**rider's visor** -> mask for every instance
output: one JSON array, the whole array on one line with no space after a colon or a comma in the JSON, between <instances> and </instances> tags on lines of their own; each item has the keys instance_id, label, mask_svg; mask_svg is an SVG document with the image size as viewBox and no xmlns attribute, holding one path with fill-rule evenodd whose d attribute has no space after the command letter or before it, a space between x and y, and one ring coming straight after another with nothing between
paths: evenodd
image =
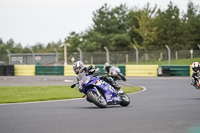
<instances>
[{"instance_id":1,"label":"rider's visor","mask_svg":"<svg viewBox=\"0 0 200 133\"><path fill-rule=\"evenodd\" d=\"M198 71L198 67L193 68L194 71L197 72Z\"/></svg>"},{"instance_id":2,"label":"rider's visor","mask_svg":"<svg viewBox=\"0 0 200 133\"><path fill-rule=\"evenodd\" d=\"M74 70L78 73L80 69L78 68L77 68Z\"/></svg>"}]
</instances>

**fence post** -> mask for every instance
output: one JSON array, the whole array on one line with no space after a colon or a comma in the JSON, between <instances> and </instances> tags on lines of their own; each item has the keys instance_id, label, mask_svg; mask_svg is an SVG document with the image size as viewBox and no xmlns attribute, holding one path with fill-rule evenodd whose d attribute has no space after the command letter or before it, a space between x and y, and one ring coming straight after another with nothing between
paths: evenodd
<instances>
[{"instance_id":1,"label":"fence post","mask_svg":"<svg viewBox=\"0 0 200 133\"><path fill-rule=\"evenodd\" d=\"M91 64L93 64L93 56L91 56Z\"/></svg>"},{"instance_id":2,"label":"fence post","mask_svg":"<svg viewBox=\"0 0 200 133\"><path fill-rule=\"evenodd\" d=\"M176 56L176 60L178 60L178 52L176 50L175 54Z\"/></svg>"},{"instance_id":3,"label":"fence post","mask_svg":"<svg viewBox=\"0 0 200 133\"><path fill-rule=\"evenodd\" d=\"M161 62L163 59L163 53L161 51L160 56Z\"/></svg>"},{"instance_id":4,"label":"fence post","mask_svg":"<svg viewBox=\"0 0 200 133\"><path fill-rule=\"evenodd\" d=\"M126 63L128 63L128 54L126 54Z\"/></svg>"},{"instance_id":5,"label":"fence post","mask_svg":"<svg viewBox=\"0 0 200 133\"><path fill-rule=\"evenodd\" d=\"M190 52L191 56L191 60L193 57L193 50L191 48Z\"/></svg>"},{"instance_id":6,"label":"fence post","mask_svg":"<svg viewBox=\"0 0 200 133\"><path fill-rule=\"evenodd\" d=\"M11 65L11 54L9 50L7 49L9 60L9 65Z\"/></svg>"},{"instance_id":7,"label":"fence post","mask_svg":"<svg viewBox=\"0 0 200 133\"><path fill-rule=\"evenodd\" d=\"M134 44L134 47L136 51L136 64L138 64L138 50L136 46Z\"/></svg>"},{"instance_id":8,"label":"fence post","mask_svg":"<svg viewBox=\"0 0 200 133\"><path fill-rule=\"evenodd\" d=\"M33 50L31 49L30 49L32 53L32 63L35 64L35 54Z\"/></svg>"},{"instance_id":9,"label":"fence post","mask_svg":"<svg viewBox=\"0 0 200 133\"><path fill-rule=\"evenodd\" d=\"M77 48L80 53L80 61L82 61L82 52L80 48Z\"/></svg>"},{"instance_id":10,"label":"fence post","mask_svg":"<svg viewBox=\"0 0 200 133\"><path fill-rule=\"evenodd\" d=\"M167 46L169 45L165 45L165 46L168 50L168 60L169 66L171 63L171 51L169 47Z\"/></svg>"},{"instance_id":11,"label":"fence post","mask_svg":"<svg viewBox=\"0 0 200 133\"><path fill-rule=\"evenodd\" d=\"M145 53L145 62L149 61L148 60L148 55L149 54Z\"/></svg>"},{"instance_id":12,"label":"fence post","mask_svg":"<svg viewBox=\"0 0 200 133\"><path fill-rule=\"evenodd\" d=\"M55 59L56 65L58 65L58 53L55 47L54 50L56 54L56 58Z\"/></svg>"},{"instance_id":13,"label":"fence post","mask_svg":"<svg viewBox=\"0 0 200 133\"><path fill-rule=\"evenodd\" d=\"M109 55L109 49L108 51L107 47L104 46L104 48L106 51L107 63L110 64Z\"/></svg>"}]
</instances>

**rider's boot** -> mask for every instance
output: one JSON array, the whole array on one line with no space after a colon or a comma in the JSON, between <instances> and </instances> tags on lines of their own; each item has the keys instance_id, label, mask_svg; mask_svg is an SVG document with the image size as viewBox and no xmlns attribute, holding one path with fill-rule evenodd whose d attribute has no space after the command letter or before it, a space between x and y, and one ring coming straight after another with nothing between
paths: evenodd
<instances>
[{"instance_id":1,"label":"rider's boot","mask_svg":"<svg viewBox=\"0 0 200 133\"><path fill-rule=\"evenodd\" d=\"M99 78L105 81L111 85L117 92L120 90L122 89L120 89L121 87L117 84L119 83L117 83L110 77L106 76L103 76Z\"/></svg>"},{"instance_id":2,"label":"rider's boot","mask_svg":"<svg viewBox=\"0 0 200 133\"><path fill-rule=\"evenodd\" d=\"M117 93L125 93L121 90L121 86L118 86L120 85L111 78L109 79L110 81L109 82L111 86L115 89Z\"/></svg>"}]
</instances>

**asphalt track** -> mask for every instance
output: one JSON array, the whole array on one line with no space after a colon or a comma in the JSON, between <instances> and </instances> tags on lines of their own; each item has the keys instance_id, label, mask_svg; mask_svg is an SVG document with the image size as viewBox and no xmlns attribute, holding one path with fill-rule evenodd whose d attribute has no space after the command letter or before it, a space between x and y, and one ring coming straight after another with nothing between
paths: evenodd
<instances>
[{"instance_id":1,"label":"asphalt track","mask_svg":"<svg viewBox=\"0 0 200 133\"><path fill-rule=\"evenodd\" d=\"M190 85L191 79L188 77L169 77L143 78L129 77L125 85L141 86L145 86L147 90L143 92L129 95L131 102L130 106L126 107L116 106L110 106L105 109L101 109L92 104L87 102L83 99L61 101L45 102L21 104L12 104L0 105L0 133L80 133L137 133L199 133L200 121L200 91L196 90ZM0 77L0 86L33 85L60 85L71 84L70 82L76 78L72 77L44 77L33 77L30 79L26 77ZM68 81L64 82L65 78ZM124 84L122 81L120 84Z\"/></svg>"}]
</instances>

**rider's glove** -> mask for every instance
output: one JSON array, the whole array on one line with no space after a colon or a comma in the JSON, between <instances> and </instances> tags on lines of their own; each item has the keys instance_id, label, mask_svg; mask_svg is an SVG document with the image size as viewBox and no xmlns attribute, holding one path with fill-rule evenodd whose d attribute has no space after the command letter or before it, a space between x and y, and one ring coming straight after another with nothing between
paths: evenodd
<instances>
[{"instance_id":1,"label":"rider's glove","mask_svg":"<svg viewBox=\"0 0 200 133\"><path fill-rule=\"evenodd\" d=\"M72 83L71 88L74 88L76 86L76 82L75 84L73 84Z\"/></svg>"}]
</instances>

